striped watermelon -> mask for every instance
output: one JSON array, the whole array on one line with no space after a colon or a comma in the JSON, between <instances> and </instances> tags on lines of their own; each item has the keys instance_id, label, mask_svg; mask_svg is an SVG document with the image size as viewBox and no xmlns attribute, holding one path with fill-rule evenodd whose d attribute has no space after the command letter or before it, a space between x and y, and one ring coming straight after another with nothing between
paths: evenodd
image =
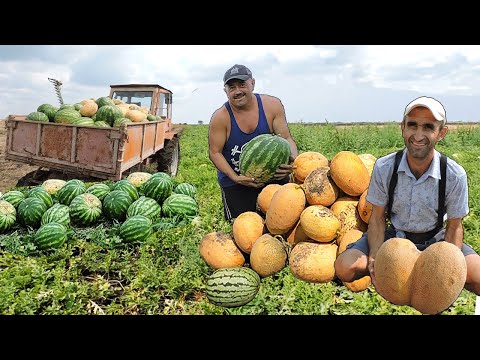
<instances>
[{"instance_id":1,"label":"striped watermelon","mask_svg":"<svg viewBox=\"0 0 480 360\"><path fill-rule=\"evenodd\" d=\"M76 119L72 121L72 124L79 126L94 126L94 122L91 118L87 117L82 117L77 119Z\"/></svg>"},{"instance_id":2,"label":"striped watermelon","mask_svg":"<svg viewBox=\"0 0 480 360\"><path fill-rule=\"evenodd\" d=\"M254 138L245 144L240 155L239 162L239 168L242 175L254 178L256 182L263 183L272 180L278 166L282 164L288 164L291 153L290 143L279 135L269 134L262 134Z\"/></svg>"},{"instance_id":3,"label":"striped watermelon","mask_svg":"<svg viewBox=\"0 0 480 360\"><path fill-rule=\"evenodd\" d=\"M116 120L123 117L123 113L122 112L117 106L113 105L105 105L101 107L100 106L96 114L96 118L95 122L102 121L100 122L105 122L111 126L114 124L115 120Z\"/></svg>"},{"instance_id":4,"label":"striped watermelon","mask_svg":"<svg viewBox=\"0 0 480 360\"><path fill-rule=\"evenodd\" d=\"M45 113L36 111L28 114L26 118L27 120L43 122L49 122L49 118L48 117Z\"/></svg>"},{"instance_id":5,"label":"striped watermelon","mask_svg":"<svg viewBox=\"0 0 480 360\"><path fill-rule=\"evenodd\" d=\"M25 199L25 195L21 192L17 190L12 190L2 195L1 199L6 201L13 205L16 209L17 208L20 202Z\"/></svg>"},{"instance_id":6,"label":"striped watermelon","mask_svg":"<svg viewBox=\"0 0 480 360\"><path fill-rule=\"evenodd\" d=\"M38 198L44 202L48 210L53 204L53 200L52 197L43 186L40 185L30 189L27 195L28 198L33 197L34 197Z\"/></svg>"},{"instance_id":7,"label":"striped watermelon","mask_svg":"<svg viewBox=\"0 0 480 360\"><path fill-rule=\"evenodd\" d=\"M162 173L155 173L144 183L143 188L143 192L145 196L152 198L160 204L167 198L172 194L174 183L172 179L168 174Z\"/></svg>"},{"instance_id":8,"label":"striped watermelon","mask_svg":"<svg viewBox=\"0 0 480 360\"><path fill-rule=\"evenodd\" d=\"M127 179L123 179L118 181L113 184L112 189L113 190L122 190L128 194L129 194L133 201L137 200L139 197L138 192L135 186L130 183Z\"/></svg>"},{"instance_id":9,"label":"striped watermelon","mask_svg":"<svg viewBox=\"0 0 480 360\"><path fill-rule=\"evenodd\" d=\"M103 183L96 183L87 188L86 192L95 195L102 202L106 195L110 192L110 188L107 184Z\"/></svg>"},{"instance_id":10,"label":"striped watermelon","mask_svg":"<svg viewBox=\"0 0 480 360\"><path fill-rule=\"evenodd\" d=\"M120 226L119 235L125 243L135 243L144 241L151 235L153 231L152 227L152 223L150 219L142 215L135 215L125 220L125 222Z\"/></svg>"},{"instance_id":11,"label":"striped watermelon","mask_svg":"<svg viewBox=\"0 0 480 360\"><path fill-rule=\"evenodd\" d=\"M242 306L254 299L260 288L260 276L253 270L246 267L234 267L230 268L224 268L218 269L208 277L206 284L206 295L210 302L218 306L227 307L235 307Z\"/></svg>"},{"instance_id":12,"label":"striped watermelon","mask_svg":"<svg viewBox=\"0 0 480 360\"><path fill-rule=\"evenodd\" d=\"M93 124L93 126L103 128L111 128L110 124L104 121L95 121Z\"/></svg>"},{"instance_id":13,"label":"striped watermelon","mask_svg":"<svg viewBox=\"0 0 480 360\"><path fill-rule=\"evenodd\" d=\"M113 126L114 127L120 127L121 124L126 123L133 123L130 119L123 117L121 118L119 118L114 121Z\"/></svg>"},{"instance_id":14,"label":"striped watermelon","mask_svg":"<svg viewBox=\"0 0 480 360\"><path fill-rule=\"evenodd\" d=\"M43 188L51 195L55 195L57 191L61 189L66 183L66 181L61 179L46 179L42 184Z\"/></svg>"},{"instance_id":15,"label":"striped watermelon","mask_svg":"<svg viewBox=\"0 0 480 360\"><path fill-rule=\"evenodd\" d=\"M75 197L71 202L69 206L70 212L70 218L74 223L86 226L90 225L96 222L99 218L102 213L102 203L95 195L88 193L84 193Z\"/></svg>"},{"instance_id":16,"label":"striped watermelon","mask_svg":"<svg viewBox=\"0 0 480 360\"><path fill-rule=\"evenodd\" d=\"M80 180L76 179L72 179L67 181L63 187L57 192L56 196L59 203L63 204L68 206L75 197L86 192L86 186L84 182Z\"/></svg>"},{"instance_id":17,"label":"striped watermelon","mask_svg":"<svg viewBox=\"0 0 480 360\"><path fill-rule=\"evenodd\" d=\"M66 227L70 227L70 210L68 206L60 204L61 203L56 203L50 208L46 210L41 219L41 225L44 225L48 223L55 222L63 225Z\"/></svg>"},{"instance_id":18,"label":"striped watermelon","mask_svg":"<svg viewBox=\"0 0 480 360\"><path fill-rule=\"evenodd\" d=\"M161 206L153 199L143 196L141 196L138 200L134 201L129 207L127 211L127 218L137 215L143 215L153 220L154 219L161 216Z\"/></svg>"},{"instance_id":19,"label":"striped watermelon","mask_svg":"<svg viewBox=\"0 0 480 360\"><path fill-rule=\"evenodd\" d=\"M101 97L96 99L96 101L95 101L98 106L98 108L100 108L107 105L115 105L114 101L109 97L107 96L103 97Z\"/></svg>"},{"instance_id":20,"label":"striped watermelon","mask_svg":"<svg viewBox=\"0 0 480 360\"><path fill-rule=\"evenodd\" d=\"M72 108L66 108L59 110L55 113L54 120L55 123L71 124L76 120L81 118L82 117L80 113L76 110Z\"/></svg>"},{"instance_id":21,"label":"striped watermelon","mask_svg":"<svg viewBox=\"0 0 480 360\"><path fill-rule=\"evenodd\" d=\"M40 104L42 105L38 106L37 111L40 112L44 113L48 118L51 123L52 121L53 123L55 114L58 110L58 108L50 104Z\"/></svg>"},{"instance_id":22,"label":"striped watermelon","mask_svg":"<svg viewBox=\"0 0 480 360\"><path fill-rule=\"evenodd\" d=\"M192 184L188 183L181 183L177 185L173 191L174 193L187 195L195 199L197 191L196 187Z\"/></svg>"},{"instance_id":23,"label":"striped watermelon","mask_svg":"<svg viewBox=\"0 0 480 360\"><path fill-rule=\"evenodd\" d=\"M162 207L163 214L167 217L173 217L179 215L193 216L197 215L198 211L198 205L196 201L191 197L187 195L183 194L175 194L175 193L170 196L163 202Z\"/></svg>"},{"instance_id":24,"label":"striped watermelon","mask_svg":"<svg viewBox=\"0 0 480 360\"><path fill-rule=\"evenodd\" d=\"M51 222L41 226L36 232L34 238L34 242L38 250L44 250L57 249L65 243L67 239L67 231L66 227L61 224L55 222Z\"/></svg>"},{"instance_id":25,"label":"striped watermelon","mask_svg":"<svg viewBox=\"0 0 480 360\"><path fill-rule=\"evenodd\" d=\"M75 110L75 108L74 104L62 104L61 106L60 104L59 110L69 109L70 110Z\"/></svg>"},{"instance_id":26,"label":"striped watermelon","mask_svg":"<svg viewBox=\"0 0 480 360\"><path fill-rule=\"evenodd\" d=\"M21 201L18 206L17 211L17 215L19 222L25 226L29 226L33 228L39 227L41 223L41 219L47 208L44 202L38 198L34 197L28 197Z\"/></svg>"},{"instance_id":27,"label":"striped watermelon","mask_svg":"<svg viewBox=\"0 0 480 360\"><path fill-rule=\"evenodd\" d=\"M12 204L5 200L0 200L0 233L4 232L10 229L14 224L16 220L16 213L17 213L15 208Z\"/></svg>"},{"instance_id":28,"label":"striped watermelon","mask_svg":"<svg viewBox=\"0 0 480 360\"><path fill-rule=\"evenodd\" d=\"M108 218L113 219L120 221L124 220L126 217L127 211L129 207L133 202L131 196L122 190L113 190L104 197L103 202L103 211Z\"/></svg>"}]
</instances>

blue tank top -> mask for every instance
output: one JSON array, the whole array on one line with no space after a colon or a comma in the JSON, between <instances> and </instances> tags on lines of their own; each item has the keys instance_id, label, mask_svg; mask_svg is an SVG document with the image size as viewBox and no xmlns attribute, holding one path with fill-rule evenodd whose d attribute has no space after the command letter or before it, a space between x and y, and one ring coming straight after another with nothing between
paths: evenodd
<instances>
[{"instance_id":1,"label":"blue tank top","mask_svg":"<svg viewBox=\"0 0 480 360\"><path fill-rule=\"evenodd\" d=\"M259 115L257 127L253 132L247 134L239 128L229 103L225 102L225 106L229 113L231 126L230 135L222 151L224 157L237 174L240 174L239 167L239 158L245 144L250 140L259 135L271 133L266 116L264 111L262 102L259 94L253 94L256 96L259 110ZM219 185L222 187L228 187L237 184L229 178L229 177L219 170L217 170L217 174Z\"/></svg>"}]
</instances>

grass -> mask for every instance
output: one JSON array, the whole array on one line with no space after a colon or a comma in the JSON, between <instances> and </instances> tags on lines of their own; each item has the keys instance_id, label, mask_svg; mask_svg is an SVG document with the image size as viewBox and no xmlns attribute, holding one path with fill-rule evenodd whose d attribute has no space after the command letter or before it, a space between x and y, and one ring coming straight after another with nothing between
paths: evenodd
<instances>
[{"instance_id":1,"label":"grass","mask_svg":"<svg viewBox=\"0 0 480 360\"><path fill-rule=\"evenodd\" d=\"M261 289L254 300L242 307L227 309L210 304L204 293L206 278L213 272L200 257L198 247L203 236L214 231L231 232L231 224L223 219L223 208L215 168L208 158L208 125L186 125L181 138L181 158L177 182L189 182L196 186L200 213L193 221L157 224L154 234L142 245L119 246L118 224L105 223L89 228L73 228L69 233L69 241L57 252L37 252L31 242L34 231L17 228L6 234L0 235L0 314L96 314L221 315L331 315L354 314L391 315L419 315L418 311L410 307L393 305L378 295L372 286L360 293L353 293L336 280L323 284L307 283L294 278L287 267L275 275L262 279ZM379 157L403 147L399 125L336 127L330 124L291 124L290 129L301 151L319 151L330 159L339 151L344 150L370 154ZM468 173L470 214L464 220L465 242L480 252L480 179L479 160L480 128L464 126L450 132L437 148L460 163ZM474 314L475 295L464 289L453 305L442 314Z\"/></svg>"}]
</instances>

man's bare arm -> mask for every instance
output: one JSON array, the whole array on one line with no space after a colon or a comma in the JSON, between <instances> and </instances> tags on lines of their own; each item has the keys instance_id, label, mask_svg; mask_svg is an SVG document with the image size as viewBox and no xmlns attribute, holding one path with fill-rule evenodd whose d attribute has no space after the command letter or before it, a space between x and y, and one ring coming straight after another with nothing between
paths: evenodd
<instances>
[{"instance_id":1,"label":"man's bare arm","mask_svg":"<svg viewBox=\"0 0 480 360\"><path fill-rule=\"evenodd\" d=\"M213 115L209 127L209 134L208 138L209 144L209 158L216 167L219 170L228 176L233 181L239 184L252 187L259 187L263 185L262 183L257 183L251 178L236 174L225 158L222 153L223 148L227 140L227 129L224 121L218 112L221 110L217 110Z\"/></svg>"},{"instance_id":2,"label":"man's bare arm","mask_svg":"<svg viewBox=\"0 0 480 360\"><path fill-rule=\"evenodd\" d=\"M367 238L369 247L368 266L372 279L372 283L374 283L374 264L375 258L379 248L383 243L385 239L385 206L372 205L372 213L369 220L368 227L368 236Z\"/></svg>"},{"instance_id":3,"label":"man's bare arm","mask_svg":"<svg viewBox=\"0 0 480 360\"><path fill-rule=\"evenodd\" d=\"M445 236L445 241L449 242L455 245L460 249L462 248L463 240L463 230L462 219L460 218L449 218L447 221Z\"/></svg>"}]
</instances>

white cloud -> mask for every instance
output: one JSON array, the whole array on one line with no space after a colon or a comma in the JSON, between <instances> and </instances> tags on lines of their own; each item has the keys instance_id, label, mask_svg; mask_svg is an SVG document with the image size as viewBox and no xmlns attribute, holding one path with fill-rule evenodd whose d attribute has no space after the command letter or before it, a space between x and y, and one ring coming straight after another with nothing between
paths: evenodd
<instances>
[{"instance_id":1,"label":"white cloud","mask_svg":"<svg viewBox=\"0 0 480 360\"><path fill-rule=\"evenodd\" d=\"M289 121L318 122L327 118L331 121L389 121L399 118L403 108L412 98L422 95L435 96L445 104L450 121L480 121L477 107L480 97L480 46L452 45L378 45L372 46L350 45L345 46L301 45L152 45L145 46L118 45L58 46L0 46L0 117L15 114L28 113L44 102L58 104L55 92L48 78L56 78L63 82L62 92L65 102L76 102L87 98L109 95L109 84L136 83L152 83L162 85L174 92L174 123L208 123L212 114L226 99L222 86L223 75L227 68L236 63L245 64L251 69L256 80L256 91L277 96L284 103Z\"/></svg>"}]
</instances>

